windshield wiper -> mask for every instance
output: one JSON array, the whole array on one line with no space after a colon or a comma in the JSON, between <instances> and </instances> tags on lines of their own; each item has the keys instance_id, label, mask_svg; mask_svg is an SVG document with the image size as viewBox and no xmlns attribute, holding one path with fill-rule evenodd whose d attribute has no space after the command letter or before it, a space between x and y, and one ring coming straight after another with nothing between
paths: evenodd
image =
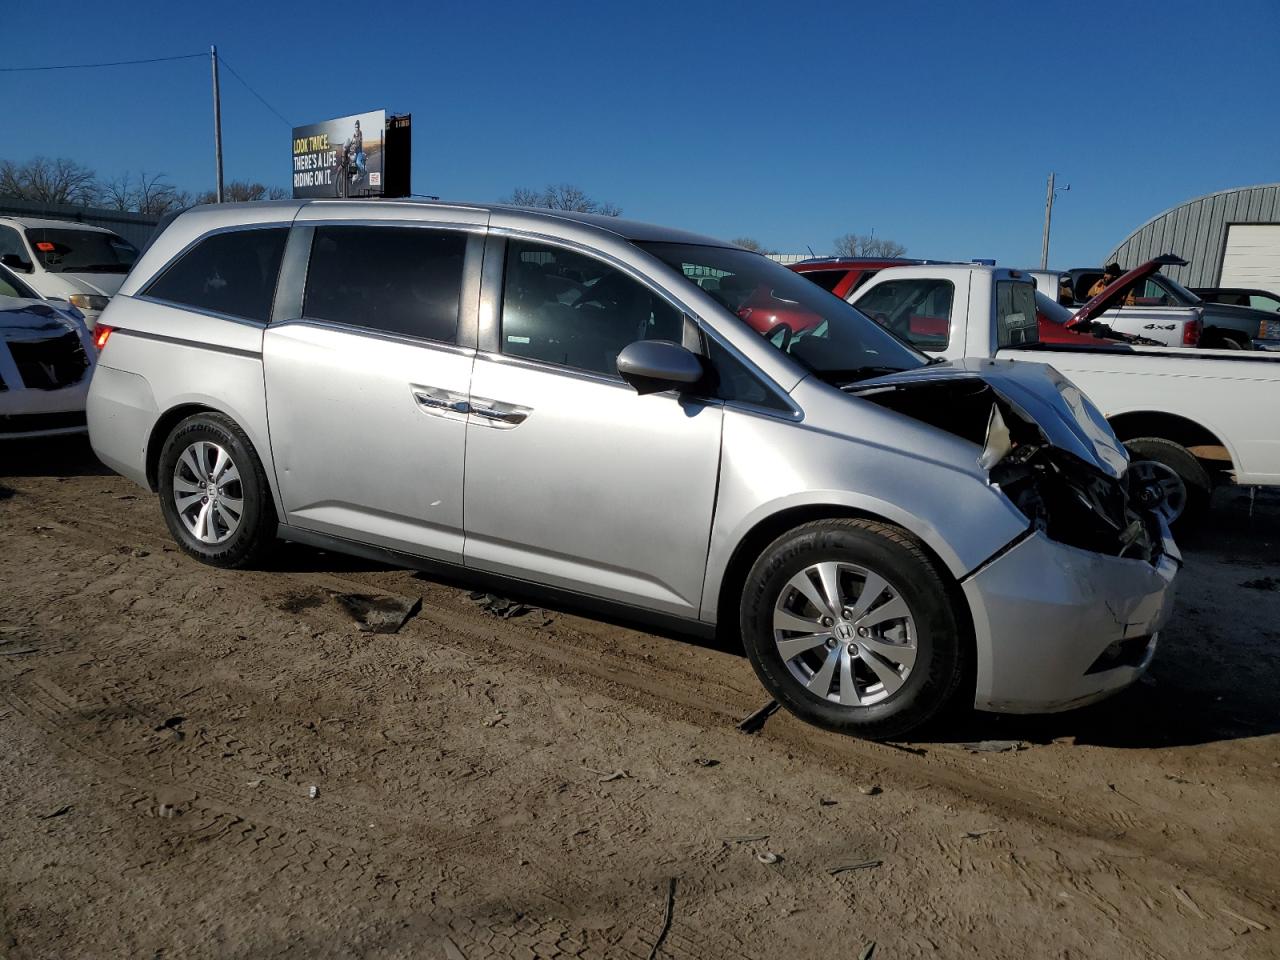
<instances>
[{"instance_id":1,"label":"windshield wiper","mask_svg":"<svg viewBox=\"0 0 1280 960\"><path fill-rule=\"evenodd\" d=\"M889 374L904 372L904 368L878 365L869 365L854 368L816 371L817 376L825 382L842 387L849 384L876 377Z\"/></svg>"}]
</instances>

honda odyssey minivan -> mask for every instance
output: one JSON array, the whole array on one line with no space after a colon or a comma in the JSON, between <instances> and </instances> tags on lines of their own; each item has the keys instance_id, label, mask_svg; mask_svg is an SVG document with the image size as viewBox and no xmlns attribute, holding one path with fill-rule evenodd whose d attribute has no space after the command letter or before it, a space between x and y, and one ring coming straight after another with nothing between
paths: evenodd
<instances>
[{"instance_id":1,"label":"honda odyssey minivan","mask_svg":"<svg viewBox=\"0 0 1280 960\"><path fill-rule=\"evenodd\" d=\"M209 205L178 216L143 255L98 323L102 348L87 407L92 446L106 464L154 492L174 540L195 559L226 568L252 564L276 537L428 569L444 568L739 639L768 693L808 722L865 736L897 737L959 704L1000 711L1055 711L1086 704L1129 685L1148 667L1170 609L1179 557L1162 521L1131 485L1126 454L1097 410L1047 365L982 360L938 376L929 359L816 285L763 256L706 237L614 218L485 205L352 200ZM756 307L812 314L791 336L764 337L703 285L744 291Z\"/></svg>"}]
</instances>

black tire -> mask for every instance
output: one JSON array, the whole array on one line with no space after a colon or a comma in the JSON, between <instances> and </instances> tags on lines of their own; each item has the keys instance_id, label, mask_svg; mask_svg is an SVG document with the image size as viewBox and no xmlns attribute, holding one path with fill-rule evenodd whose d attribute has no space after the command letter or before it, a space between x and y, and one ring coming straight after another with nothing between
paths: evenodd
<instances>
[{"instance_id":1,"label":"black tire","mask_svg":"<svg viewBox=\"0 0 1280 960\"><path fill-rule=\"evenodd\" d=\"M1206 349L1233 349L1242 350L1248 348L1246 337L1225 333L1215 329L1202 336L1200 346Z\"/></svg>"},{"instance_id":2,"label":"black tire","mask_svg":"<svg viewBox=\"0 0 1280 960\"><path fill-rule=\"evenodd\" d=\"M781 705L805 721L831 730L874 739L899 738L958 706L966 688L971 688L973 650L957 618L948 586L949 577L903 529L863 519L834 519L807 523L778 538L759 557L745 581L740 610L740 624L747 655L764 687ZM844 705L811 692L792 672L775 642L773 612L793 576L824 560L854 564L882 577L907 604L915 625L915 661L901 686L882 701L868 705ZM828 657L829 639L823 648L801 656Z\"/></svg>"},{"instance_id":3,"label":"black tire","mask_svg":"<svg viewBox=\"0 0 1280 960\"><path fill-rule=\"evenodd\" d=\"M1150 461L1172 470L1182 482L1185 490L1186 502L1179 516L1170 523L1171 528L1177 529L1193 525L1207 514L1213 486L1213 481L1205 467L1183 446L1167 439L1154 437L1134 438L1125 442L1132 463Z\"/></svg>"},{"instance_id":4,"label":"black tire","mask_svg":"<svg viewBox=\"0 0 1280 960\"><path fill-rule=\"evenodd\" d=\"M163 516L173 538L184 551L201 562L218 567L237 568L252 565L275 542L277 519L271 492L263 467L247 436L231 418L218 413L207 412L194 415L180 422L165 441L158 463L158 485ZM215 444L226 450L239 474L239 483L229 487L231 494L239 493L243 508L237 526L224 541L216 543L203 542L188 528L181 515L174 495L175 473L179 458L191 445L201 441Z\"/></svg>"}]
</instances>

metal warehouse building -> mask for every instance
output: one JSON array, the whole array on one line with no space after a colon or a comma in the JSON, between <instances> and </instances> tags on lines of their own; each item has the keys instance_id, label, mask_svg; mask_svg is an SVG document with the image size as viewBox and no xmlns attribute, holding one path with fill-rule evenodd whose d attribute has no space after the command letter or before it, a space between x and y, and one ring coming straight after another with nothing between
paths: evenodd
<instances>
[{"instance_id":1,"label":"metal warehouse building","mask_svg":"<svg viewBox=\"0 0 1280 960\"><path fill-rule=\"evenodd\" d=\"M1167 267L1161 271L1190 287L1241 287L1265 289L1280 292L1280 182L1217 192L1187 201L1164 212L1140 226L1107 257L1128 269L1163 253L1173 253L1188 261L1186 267Z\"/></svg>"}]
</instances>

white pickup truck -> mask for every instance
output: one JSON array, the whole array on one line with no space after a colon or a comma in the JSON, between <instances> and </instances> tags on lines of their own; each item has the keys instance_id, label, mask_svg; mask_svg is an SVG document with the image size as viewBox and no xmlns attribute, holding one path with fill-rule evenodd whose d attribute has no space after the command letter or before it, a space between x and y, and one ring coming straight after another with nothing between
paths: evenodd
<instances>
[{"instance_id":1,"label":"white pickup truck","mask_svg":"<svg viewBox=\"0 0 1280 960\"><path fill-rule=\"evenodd\" d=\"M1129 450L1135 472L1163 487L1170 520L1204 510L1214 484L1227 482L1280 487L1280 354L1224 349L1171 348L1098 342L1098 346L1039 342L1032 278L1024 272L978 265L922 265L883 269L849 298L877 320L924 351L950 361L1004 359L1052 364L1095 403ZM906 377L920 383L948 367L926 368L863 382L859 389L903 381Z\"/></svg>"}]
</instances>

